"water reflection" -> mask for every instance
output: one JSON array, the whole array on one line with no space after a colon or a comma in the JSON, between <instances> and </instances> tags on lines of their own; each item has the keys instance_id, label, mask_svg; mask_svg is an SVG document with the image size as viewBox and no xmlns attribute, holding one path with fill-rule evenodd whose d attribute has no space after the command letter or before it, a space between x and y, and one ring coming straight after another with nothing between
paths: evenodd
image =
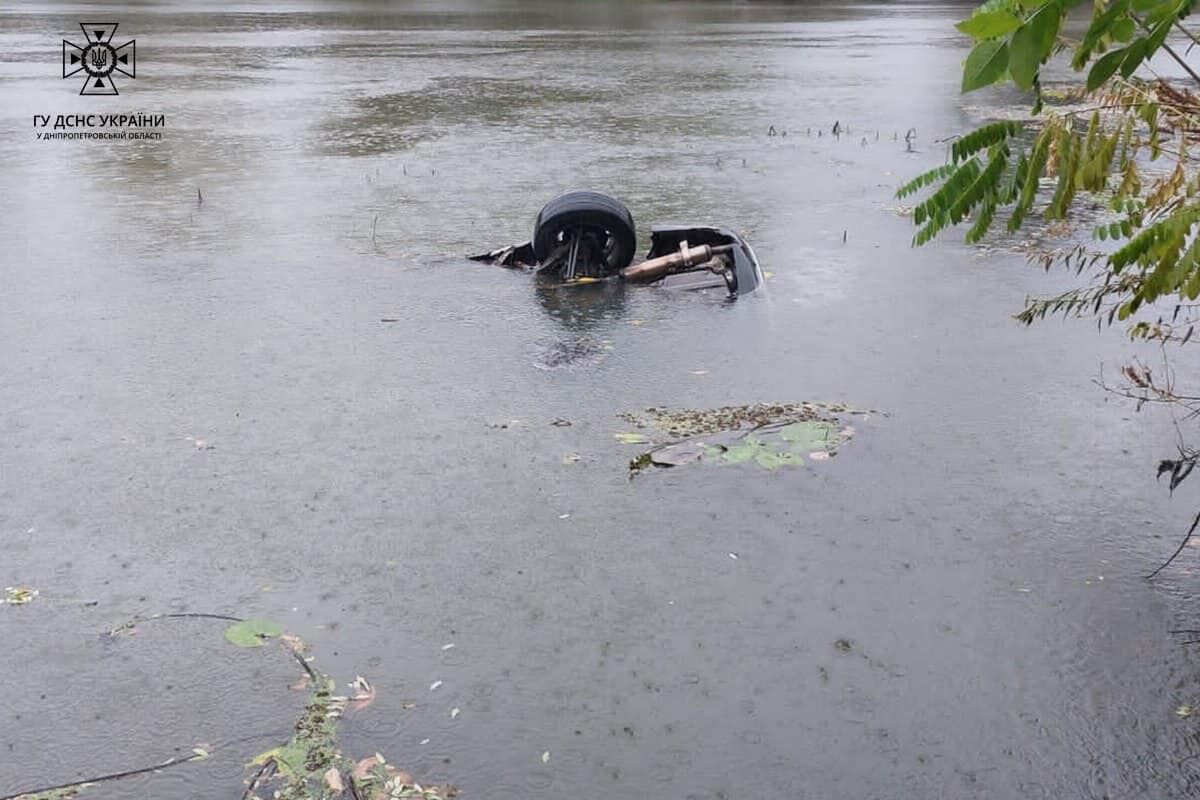
<instances>
[{"instance_id":1,"label":"water reflection","mask_svg":"<svg viewBox=\"0 0 1200 800\"><path fill-rule=\"evenodd\" d=\"M539 306L546 315L567 330L576 332L592 330L606 326L627 315L627 293L638 289L628 287L619 281L605 281L600 283L575 286L565 286L555 281L544 282L535 277L532 289Z\"/></svg>"}]
</instances>

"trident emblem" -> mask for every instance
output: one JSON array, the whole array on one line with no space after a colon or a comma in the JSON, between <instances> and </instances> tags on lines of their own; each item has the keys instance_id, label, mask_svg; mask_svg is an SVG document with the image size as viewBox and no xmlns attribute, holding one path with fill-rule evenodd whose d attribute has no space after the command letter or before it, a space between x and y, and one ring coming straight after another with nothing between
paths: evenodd
<instances>
[{"instance_id":1,"label":"trident emblem","mask_svg":"<svg viewBox=\"0 0 1200 800\"><path fill-rule=\"evenodd\" d=\"M83 47L63 38L63 78L68 78L82 71L86 74L80 95L115 95L120 94L111 76L115 72L131 78L136 78L135 39L114 48L111 42L119 23L94 23L86 22L80 24L87 44Z\"/></svg>"}]
</instances>

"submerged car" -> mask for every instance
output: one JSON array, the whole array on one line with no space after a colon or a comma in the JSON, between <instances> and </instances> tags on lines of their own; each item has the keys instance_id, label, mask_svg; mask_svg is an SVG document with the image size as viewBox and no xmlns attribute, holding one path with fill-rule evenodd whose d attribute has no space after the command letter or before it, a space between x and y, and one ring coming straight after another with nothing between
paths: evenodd
<instances>
[{"instance_id":1,"label":"submerged car","mask_svg":"<svg viewBox=\"0 0 1200 800\"><path fill-rule=\"evenodd\" d=\"M659 225L651 227L650 248L643 261L633 264L637 232L629 209L618 199L596 191L576 190L555 197L542 208L535 221L531 241L471 257L477 261L535 269L541 280L567 286L615 280L641 284L658 284L693 289L724 285L731 297L750 293L761 287L764 278L752 248L738 234L720 227L697 225Z\"/></svg>"}]
</instances>

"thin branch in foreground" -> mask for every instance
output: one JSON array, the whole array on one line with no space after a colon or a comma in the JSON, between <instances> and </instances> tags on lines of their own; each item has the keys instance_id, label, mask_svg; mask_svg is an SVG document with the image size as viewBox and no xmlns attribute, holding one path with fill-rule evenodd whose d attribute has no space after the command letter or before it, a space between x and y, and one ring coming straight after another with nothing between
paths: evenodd
<instances>
[{"instance_id":1,"label":"thin branch in foreground","mask_svg":"<svg viewBox=\"0 0 1200 800\"><path fill-rule=\"evenodd\" d=\"M108 634L112 636L133 630L136 626L146 622L165 619L192 618L213 619L236 622L243 622L244 618L220 614L193 612L175 612L177 613L156 614L146 617L136 617L124 623L109 630Z\"/></svg>"},{"instance_id":2,"label":"thin branch in foreground","mask_svg":"<svg viewBox=\"0 0 1200 800\"><path fill-rule=\"evenodd\" d=\"M18 798L81 787L98 783L120 779L136 775L159 771L163 769L206 758L208 754L202 755L198 753L182 759L171 759L156 765L128 770L64 784L35 788L0 797L0 800L14 800Z\"/></svg>"},{"instance_id":3,"label":"thin branch in foreground","mask_svg":"<svg viewBox=\"0 0 1200 800\"><path fill-rule=\"evenodd\" d=\"M255 775L252 780L248 782L247 787L242 797L242 800L248 800L257 790L261 784L272 777L277 768L275 759L272 758L265 761Z\"/></svg>"},{"instance_id":4,"label":"thin branch in foreground","mask_svg":"<svg viewBox=\"0 0 1200 800\"><path fill-rule=\"evenodd\" d=\"M1152 579L1175 560L1187 545L1200 522L1200 513L1197 513L1185 536L1174 553L1167 560L1151 573L1145 576L1148 579Z\"/></svg>"}]
</instances>

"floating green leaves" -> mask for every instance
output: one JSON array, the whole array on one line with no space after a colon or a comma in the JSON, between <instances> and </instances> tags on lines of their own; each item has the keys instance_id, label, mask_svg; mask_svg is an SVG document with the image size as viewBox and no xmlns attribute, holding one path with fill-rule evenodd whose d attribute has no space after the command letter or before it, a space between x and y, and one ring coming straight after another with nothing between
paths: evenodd
<instances>
[{"instance_id":1,"label":"floating green leaves","mask_svg":"<svg viewBox=\"0 0 1200 800\"><path fill-rule=\"evenodd\" d=\"M840 442L839 426L833 422L822 420L813 420L804 422L791 423L780 429L779 434L782 439L803 450L834 450Z\"/></svg>"},{"instance_id":2,"label":"floating green leaves","mask_svg":"<svg viewBox=\"0 0 1200 800\"><path fill-rule=\"evenodd\" d=\"M261 767L273 761L281 773L288 777L297 777L306 773L306 763L310 748L297 743L293 740L286 745L273 748L261 753L249 762L249 766L257 766Z\"/></svg>"},{"instance_id":3,"label":"floating green leaves","mask_svg":"<svg viewBox=\"0 0 1200 800\"><path fill-rule=\"evenodd\" d=\"M756 438L748 438L741 443L725 449L715 448L709 452L714 456L719 456L720 463L737 464L752 463L766 470L774 470L784 466L798 465L803 463L803 457L796 453L777 449L773 444Z\"/></svg>"},{"instance_id":4,"label":"floating green leaves","mask_svg":"<svg viewBox=\"0 0 1200 800\"><path fill-rule=\"evenodd\" d=\"M359 675L351 685L353 695L338 695L334 679L317 668L305 654L307 647L297 636L286 634L278 624L259 619L242 620L221 614L178 612L137 618L109 630L109 636L133 632L138 625L155 620L190 618L236 620L224 632L227 640L240 647L261 647L267 639L276 639L281 649L298 663L304 672L302 681L290 688L299 689L311 687L311 694L287 741L252 758L246 766L251 771L239 796L246 800L344 800L351 797L363 800L394 800L401 797L416 800L451 800L458 792L452 785L418 785L410 774L387 764L381 754L355 761L341 751L337 737L339 722L346 711L362 711L374 699L375 689ZM211 758L214 747L200 742L185 756L177 756L153 765L11 796L15 800L73 800L81 791L96 784L161 771L166 768Z\"/></svg>"},{"instance_id":5,"label":"floating green leaves","mask_svg":"<svg viewBox=\"0 0 1200 800\"><path fill-rule=\"evenodd\" d=\"M240 647L260 647L267 639L280 637L283 633L282 627L269 621L258 619L249 619L232 624L225 629L224 635L229 642Z\"/></svg>"},{"instance_id":6,"label":"floating green leaves","mask_svg":"<svg viewBox=\"0 0 1200 800\"><path fill-rule=\"evenodd\" d=\"M621 418L641 428L653 428L676 439L706 433L712 433L825 418L841 413L870 413L850 410L845 405L807 402L797 403L763 403L703 409L671 409L652 407L639 412L622 414ZM618 434L618 440L623 436L643 436L640 434Z\"/></svg>"},{"instance_id":7,"label":"floating green leaves","mask_svg":"<svg viewBox=\"0 0 1200 800\"><path fill-rule=\"evenodd\" d=\"M713 465L750 465L770 471L826 460L835 455L840 447L854 435L854 428L841 423L835 413L864 415L868 412L851 411L842 406L803 403L799 404L767 404L725 407L708 411L671 411L655 408L649 409L641 415L625 415L626 419L640 425L656 427L670 435L684 437L660 443L630 462L630 473L635 474L649 467L674 467L697 462Z\"/></svg>"}]
</instances>

